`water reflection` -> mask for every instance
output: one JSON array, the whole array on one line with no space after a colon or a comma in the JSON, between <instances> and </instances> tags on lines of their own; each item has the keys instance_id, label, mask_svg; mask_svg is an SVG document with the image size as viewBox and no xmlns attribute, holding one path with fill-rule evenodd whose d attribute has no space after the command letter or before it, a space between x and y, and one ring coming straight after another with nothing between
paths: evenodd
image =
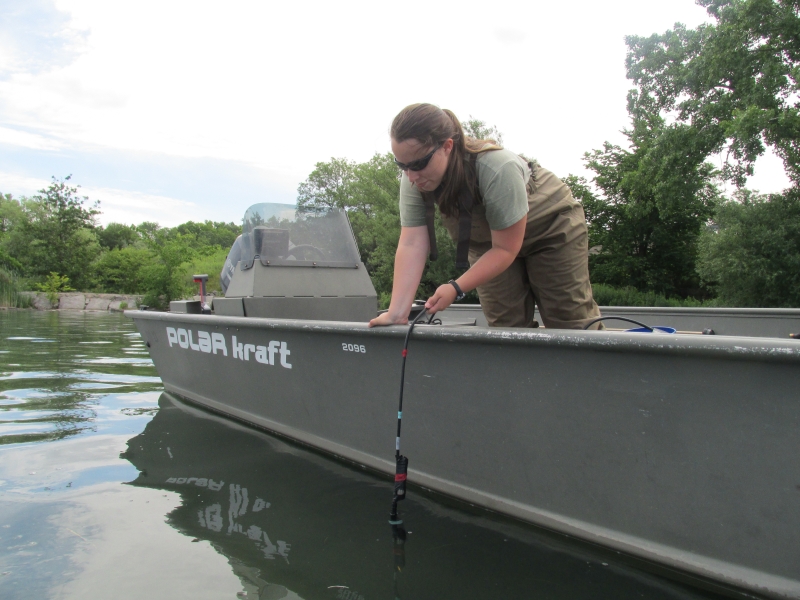
<instances>
[{"instance_id":1,"label":"water reflection","mask_svg":"<svg viewBox=\"0 0 800 600\"><path fill-rule=\"evenodd\" d=\"M140 337L128 320L119 315L25 311L1 311L0 319L0 352L4 354L0 370L0 445L61 440L83 433L95 431L100 399L112 391L140 392L162 389L148 356L130 357L124 355ZM130 367L138 367L142 375L130 374Z\"/></svg>"},{"instance_id":2,"label":"water reflection","mask_svg":"<svg viewBox=\"0 0 800 600\"><path fill-rule=\"evenodd\" d=\"M300 447L194 408L164 393L159 401L159 411L141 434L131 439L123 456L141 472L131 485L180 493L181 505L167 515L169 525L195 540L207 540L228 559L237 574L257 598L299 597L304 599L357 598L598 598L679 598L714 597L628 567L618 556L485 513L470 514L416 493L405 502L404 515L408 532L392 530L387 521L391 484L357 468L341 464Z\"/></svg>"}]
</instances>

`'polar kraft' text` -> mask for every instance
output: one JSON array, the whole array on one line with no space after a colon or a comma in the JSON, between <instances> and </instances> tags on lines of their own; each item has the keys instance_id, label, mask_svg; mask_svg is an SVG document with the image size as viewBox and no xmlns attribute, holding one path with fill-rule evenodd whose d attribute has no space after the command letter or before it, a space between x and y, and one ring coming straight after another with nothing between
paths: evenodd
<instances>
[{"instance_id":1,"label":"'polar kraft' text","mask_svg":"<svg viewBox=\"0 0 800 600\"><path fill-rule=\"evenodd\" d=\"M177 345L182 348L206 353L221 354L226 357L228 356L228 349L224 335L216 332L197 331L195 341L195 332L189 329L166 327L169 346ZM276 354L281 366L288 369L293 368L287 359L291 353L284 341L270 341L267 346L239 343L236 336L232 336L231 345L233 352L233 358L241 360L249 361L252 356L256 362L268 365L276 365Z\"/></svg>"}]
</instances>

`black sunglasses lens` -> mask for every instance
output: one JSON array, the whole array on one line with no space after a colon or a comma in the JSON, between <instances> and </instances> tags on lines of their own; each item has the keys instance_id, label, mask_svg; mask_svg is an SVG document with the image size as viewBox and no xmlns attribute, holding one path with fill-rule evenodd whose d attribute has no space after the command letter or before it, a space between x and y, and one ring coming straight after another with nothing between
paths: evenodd
<instances>
[{"instance_id":1,"label":"black sunglasses lens","mask_svg":"<svg viewBox=\"0 0 800 600\"><path fill-rule=\"evenodd\" d=\"M425 157L425 158L415 161L407 165L407 169L413 171L420 171L426 168L430 161L430 157Z\"/></svg>"},{"instance_id":2,"label":"black sunglasses lens","mask_svg":"<svg viewBox=\"0 0 800 600\"><path fill-rule=\"evenodd\" d=\"M420 171L426 168L435 153L439 148L437 147L426 156L422 158L407 164L402 163L394 159L396 164L400 169L404 171L408 170L413 171Z\"/></svg>"}]
</instances>

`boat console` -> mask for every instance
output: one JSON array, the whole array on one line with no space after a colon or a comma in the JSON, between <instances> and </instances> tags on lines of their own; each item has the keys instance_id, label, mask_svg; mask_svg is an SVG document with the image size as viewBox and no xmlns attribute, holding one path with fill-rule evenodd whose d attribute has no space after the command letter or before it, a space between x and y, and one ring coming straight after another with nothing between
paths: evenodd
<instances>
[{"instance_id":1,"label":"boat console","mask_svg":"<svg viewBox=\"0 0 800 600\"><path fill-rule=\"evenodd\" d=\"M227 284L224 298L215 298L213 304L215 314L224 316L367 322L377 314L377 294L361 259L346 212L336 208L319 211L303 211L290 204L260 203L247 208L243 222L243 232L229 253L222 275L223 285Z\"/></svg>"}]
</instances>

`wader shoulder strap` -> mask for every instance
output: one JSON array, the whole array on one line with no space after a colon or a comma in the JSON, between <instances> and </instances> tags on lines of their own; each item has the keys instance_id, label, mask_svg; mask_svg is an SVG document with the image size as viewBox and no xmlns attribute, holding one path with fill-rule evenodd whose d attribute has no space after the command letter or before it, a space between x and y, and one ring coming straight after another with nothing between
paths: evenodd
<instances>
[{"instance_id":1,"label":"wader shoulder strap","mask_svg":"<svg viewBox=\"0 0 800 600\"><path fill-rule=\"evenodd\" d=\"M459 221L456 257L456 268L465 270L470 268L468 256L472 225L472 208L474 203L473 188L478 191L477 169L476 164L477 154L470 154L470 171L467 182L459 193ZM438 250L436 242L434 221L436 200L434 194L427 194L423 195L426 212L426 224L428 232L430 247L430 261L438 259Z\"/></svg>"},{"instance_id":2,"label":"wader shoulder strap","mask_svg":"<svg viewBox=\"0 0 800 600\"><path fill-rule=\"evenodd\" d=\"M468 256L472 227L472 208L474 203L473 188L479 193L476 162L478 156L474 153L470 155L470 168L467 177L467 181L459 193L459 216L458 239L456 251L456 268L466 270L470 268Z\"/></svg>"},{"instance_id":3,"label":"wader shoulder strap","mask_svg":"<svg viewBox=\"0 0 800 600\"><path fill-rule=\"evenodd\" d=\"M425 205L425 212L426 224L428 232L430 247L429 259L434 262L438 257L438 250L436 241L434 221L435 213L435 199L433 194L427 194L422 194Z\"/></svg>"}]
</instances>

